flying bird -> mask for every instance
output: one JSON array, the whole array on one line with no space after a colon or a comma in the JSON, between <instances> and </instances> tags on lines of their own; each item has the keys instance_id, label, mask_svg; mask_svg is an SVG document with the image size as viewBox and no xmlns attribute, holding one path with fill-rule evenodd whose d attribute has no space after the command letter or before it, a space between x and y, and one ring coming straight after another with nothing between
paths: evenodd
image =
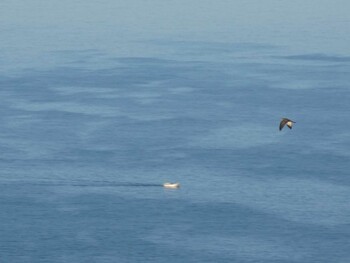
<instances>
[{"instance_id":1,"label":"flying bird","mask_svg":"<svg viewBox=\"0 0 350 263\"><path fill-rule=\"evenodd\" d=\"M295 123L295 122L287 118L282 118L281 122L280 123L279 130L282 130L285 125L289 126L287 127L291 129L292 129L293 123Z\"/></svg>"}]
</instances>

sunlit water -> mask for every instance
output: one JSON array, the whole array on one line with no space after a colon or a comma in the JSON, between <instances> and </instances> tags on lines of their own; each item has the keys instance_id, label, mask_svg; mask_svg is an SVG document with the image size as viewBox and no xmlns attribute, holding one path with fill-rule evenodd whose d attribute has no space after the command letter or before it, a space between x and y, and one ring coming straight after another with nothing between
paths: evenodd
<instances>
[{"instance_id":1,"label":"sunlit water","mask_svg":"<svg viewBox=\"0 0 350 263\"><path fill-rule=\"evenodd\" d=\"M179 1L168 6L160 1L104 1L100 3L90 1L53 1L49 4L33 1L26 6L18 1L3 1L0 27L2 35L0 63L1 132L0 137L0 262L309 262L350 262L349 242L350 234L350 134L348 130L350 103L349 85L350 81L349 21L346 14L347 1L329 1L287 2L269 0L263 5L257 1L217 2L201 1ZM297 122L292 129L278 130L280 117L288 117ZM168 181L182 183L179 190L166 190L161 185Z\"/></svg>"}]
</instances>

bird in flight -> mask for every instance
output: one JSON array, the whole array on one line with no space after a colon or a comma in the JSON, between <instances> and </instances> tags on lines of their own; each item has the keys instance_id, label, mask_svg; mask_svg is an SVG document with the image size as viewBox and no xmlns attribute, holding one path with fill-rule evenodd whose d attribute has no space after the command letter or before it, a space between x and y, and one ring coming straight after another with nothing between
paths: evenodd
<instances>
[{"instance_id":1,"label":"bird in flight","mask_svg":"<svg viewBox=\"0 0 350 263\"><path fill-rule=\"evenodd\" d=\"M289 126L287 127L291 129L292 129L292 127L295 122L287 118L282 118L281 122L280 123L279 130L282 130L285 125Z\"/></svg>"}]
</instances>

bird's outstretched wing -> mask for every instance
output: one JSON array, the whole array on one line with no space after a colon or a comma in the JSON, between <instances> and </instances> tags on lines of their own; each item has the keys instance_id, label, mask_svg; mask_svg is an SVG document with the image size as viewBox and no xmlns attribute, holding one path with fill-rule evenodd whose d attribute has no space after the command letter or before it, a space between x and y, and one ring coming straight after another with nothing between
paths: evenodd
<instances>
[{"instance_id":1,"label":"bird's outstretched wing","mask_svg":"<svg viewBox=\"0 0 350 263\"><path fill-rule=\"evenodd\" d=\"M283 118L280 123L279 130L282 130L285 125L291 120L284 118Z\"/></svg>"}]
</instances>

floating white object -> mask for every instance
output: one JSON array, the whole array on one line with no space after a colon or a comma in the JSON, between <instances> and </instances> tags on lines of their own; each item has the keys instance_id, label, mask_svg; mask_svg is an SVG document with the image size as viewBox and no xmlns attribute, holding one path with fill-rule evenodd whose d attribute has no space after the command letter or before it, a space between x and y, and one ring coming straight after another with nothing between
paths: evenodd
<instances>
[{"instance_id":1,"label":"floating white object","mask_svg":"<svg viewBox=\"0 0 350 263\"><path fill-rule=\"evenodd\" d=\"M168 188L172 188L173 189L181 187L180 186L180 184L178 183L165 183L164 182L163 187Z\"/></svg>"}]
</instances>

